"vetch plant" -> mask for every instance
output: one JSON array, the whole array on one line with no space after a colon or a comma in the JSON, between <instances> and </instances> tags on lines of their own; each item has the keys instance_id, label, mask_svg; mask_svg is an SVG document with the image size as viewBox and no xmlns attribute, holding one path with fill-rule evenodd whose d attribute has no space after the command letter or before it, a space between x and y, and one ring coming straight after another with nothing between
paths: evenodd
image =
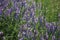
<instances>
[{"instance_id":1,"label":"vetch plant","mask_svg":"<svg viewBox=\"0 0 60 40\"><path fill-rule=\"evenodd\" d=\"M60 23L59 16L59 9L60 11L59 5L60 1L54 0L0 0L0 40L60 40L60 29L59 31L60 27L59 29L60 26L59 21Z\"/></svg>"}]
</instances>

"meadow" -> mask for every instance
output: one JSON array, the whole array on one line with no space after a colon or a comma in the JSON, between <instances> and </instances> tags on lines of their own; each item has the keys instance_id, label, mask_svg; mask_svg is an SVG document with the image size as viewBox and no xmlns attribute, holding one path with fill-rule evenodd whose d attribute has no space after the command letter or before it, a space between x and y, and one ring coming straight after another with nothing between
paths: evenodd
<instances>
[{"instance_id":1,"label":"meadow","mask_svg":"<svg viewBox=\"0 0 60 40\"><path fill-rule=\"evenodd\" d=\"M60 40L60 0L0 0L0 40Z\"/></svg>"}]
</instances>

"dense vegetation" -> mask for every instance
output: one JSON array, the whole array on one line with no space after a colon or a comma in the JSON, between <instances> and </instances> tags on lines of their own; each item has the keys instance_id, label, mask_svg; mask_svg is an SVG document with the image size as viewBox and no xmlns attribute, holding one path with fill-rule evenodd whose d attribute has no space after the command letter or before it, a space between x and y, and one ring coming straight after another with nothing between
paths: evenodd
<instances>
[{"instance_id":1,"label":"dense vegetation","mask_svg":"<svg viewBox=\"0 0 60 40\"><path fill-rule=\"evenodd\" d=\"M10 0L6 1L8 0L3 1L5 0L0 0L0 4L1 2L0 7L0 40L60 40L60 18L59 20L60 16L60 0Z\"/></svg>"}]
</instances>

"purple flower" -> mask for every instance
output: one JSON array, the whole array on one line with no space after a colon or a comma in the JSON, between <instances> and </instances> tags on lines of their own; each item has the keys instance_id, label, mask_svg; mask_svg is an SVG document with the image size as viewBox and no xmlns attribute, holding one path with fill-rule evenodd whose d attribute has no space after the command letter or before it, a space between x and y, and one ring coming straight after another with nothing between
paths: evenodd
<instances>
[{"instance_id":1,"label":"purple flower","mask_svg":"<svg viewBox=\"0 0 60 40\"><path fill-rule=\"evenodd\" d=\"M43 35L40 35L40 40L44 40L44 39Z\"/></svg>"},{"instance_id":2,"label":"purple flower","mask_svg":"<svg viewBox=\"0 0 60 40\"><path fill-rule=\"evenodd\" d=\"M26 32L22 32L23 36L26 36Z\"/></svg>"},{"instance_id":3,"label":"purple flower","mask_svg":"<svg viewBox=\"0 0 60 40\"><path fill-rule=\"evenodd\" d=\"M28 15L26 18L26 21L29 21L30 19L30 17Z\"/></svg>"},{"instance_id":4,"label":"purple flower","mask_svg":"<svg viewBox=\"0 0 60 40\"><path fill-rule=\"evenodd\" d=\"M48 40L48 33L46 31L46 34L44 36L45 39Z\"/></svg>"},{"instance_id":5,"label":"purple flower","mask_svg":"<svg viewBox=\"0 0 60 40\"><path fill-rule=\"evenodd\" d=\"M32 22L34 22L34 17L32 17Z\"/></svg>"},{"instance_id":6,"label":"purple flower","mask_svg":"<svg viewBox=\"0 0 60 40\"><path fill-rule=\"evenodd\" d=\"M2 32L0 32L0 37L3 37L4 35L4 33Z\"/></svg>"},{"instance_id":7,"label":"purple flower","mask_svg":"<svg viewBox=\"0 0 60 40\"><path fill-rule=\"evenodd\" d=\"M40 16L40 22L43 23L43 21L44 17L42 16Z\"/></svg>"},{"instance_id":8,"label":"purple flower","mask_svg":"<svg viewBox=\"0 0 60 40\"><path fill-rule=\"evenodd\" d=\"M57 28L53 23L49 23L47 22L45 23L48 33L50 33L54 34Z\"/></svg>"},{"instance_id":9,"label":"purple flower","mask_svg":"<svg viewBox=\"0 0 60 40\"><path fill-rule=\"evenodd\" d=\"M38 17L34 19L35 23L39 22L38 21Z\"/></svg>"},{"instance_id":10,"label":"purple flower","mask_svg":"<svg viewBox=\"0 0 60 40\"><path fill-rule=\"evenodd\" d=\"M2 15L2 10L0 10L0 15Z\"/></svg>"},{"instance_id":11,"label":"purple flower","mask_svg":"<svg viewBox=\"0 0 60 40\"><path fill-rule=\"evenodd\" d=\"M36 30L34 30L35 37L36 36L38 35L38 31Z\"/></svg>"},{"instance_id":12,"label":"purple flower","mask_svg":"<svg viewBox=\"0 0 60 40\"><path fill-rule=\"evenodd\" d=\"M30 17L32 17L32 13L30 13Z\"/></svg>"},{"instance_id":13,"label":"purple flower","mask_svg":"<svg viewBox=\"0 0 60 40\"><path fill-rule=\"evenodd\" d=\"M27 31L27 36L28 38L33 37L33 35L32 31L28 30Z\"/></svg>"},{"instance_id":14,"label":"purple flower","mask_svg":"<svg viewBox=\"0 0 60 40\"><path fill-rule=\"evenodd\" d=\"M34 17L35 13L33 9L34 8L31 8L31 12Z\"/></svg>"},{"instance_id":15,"label":"purple flower","mask_svg":"<svg viewBox=\"0 0 60 40\"><path fill-rule=\"evenodd\" d=\"M12 8L8 9L7 9L5 13L5 15L9 16L13 10Z\"/></svg>"},{"instance_id":16,"label":"purple flower","mask_svg":"<svg viewBox=\"0 0 60 40\"><path fill-rule=\"evenodd\" d=\"M8 4L10 2L7 0L0 0L0 8L4 9Z\"/></svg>"},{"instance_id":17,"label":"purple flower","mask_svg":"<svg viewBox=\"0 0 60 40\"><path fill-rule=\"evenodd\" d=\"M53 23L50 23L50 31L53 35L54 34L57 28L56 27Z\"/></svg>"},{"instance_id":18,"label":"purple flower","mask_svg":"<svg viewBox=\"0 0 60 40\"><path fill-rule=\"evenodd\" d=\"M19 14L15 13L14 16L16 19L19 19Z\"/></svg>"},{"instance_id":19,"label":"purple flower","mask_svg":"<svg viewBox=\"0 0 60 40\"><path fill-rule=\"evenodd\" d=\"M24 38L20 38L19 40L24 40Z\"/></svg>"},{"instance_id":20,"label":"purple flower","mask_svg":"<svg viewBox=\"0 0 60 40\"><path fill-rule=\"evenodd\" d=\"M52 40L56 40L55 35L53 35L52 38Z\"/></svg>"},{"instance_id":21,"label":"purple flower","mask_svg":"<svg viewBox=\"0 0 60 40\"><path fill-rule=\"evenodd\" d=\"M4 0L0 0L0 6L2 4Z\"/></svg>"},{"instance_id":22,"label":"purple flower","mask_svg":"<svg viewBox=\"0 0 60 40\"><path fill-rule=\"evenodd\" d=\"M26 0L22 1L22 6L25 6L26 4Z\"/></svg>"},{"instance_id":23,"label":"purple flower","mask_svg":"<svg viewBox=\"0 0 60 40\"><path fill-rule=\"evenodd\" d=\"M16 9L18 7L17 2L13 2L13 7Z\"/></svg>"},{"instance_id":24,"label":"purple flower","mask_svg":"<svg viewBox=\"0 0 60 40\"><path fill-rule=\"evenodd\" d=\"M16 0L18 2L21 0Z\"/></svg>"},{"instance_id":25,"label":"purple flower","mask_svg":"<svg viewBox=\"0 0 60 40\"><path fill-rule=\"evenodd\" d=\"M27 27L30 28L31 27L30 23L27 23Z\"/></svg>"},{"instance_id":26,"label":"purple flower","mask_svg":"<svg viewBox=\"0 0 60 40\"><path fill-rule=\"evenodd\" d=\"M16 9L16 13L20 13L20 10L17 6Z\"/></svg>"}]
</instances>

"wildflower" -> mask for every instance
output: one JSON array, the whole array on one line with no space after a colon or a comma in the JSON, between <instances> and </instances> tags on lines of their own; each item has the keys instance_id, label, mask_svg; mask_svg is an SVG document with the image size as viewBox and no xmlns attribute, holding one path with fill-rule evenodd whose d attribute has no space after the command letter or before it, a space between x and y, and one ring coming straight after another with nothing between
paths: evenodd
<instances>
[{"instance_id":1,"label":"wildflower","mask_svg":"<svg viewBox=\"0 0 60 40\"><path fill-rule=\"evenodd\" d=\"M28 29L32 28L31 27L30 23L27 23L27 24Z\"/></svg>"},{"instance_id":2,"label":"wildflower","mask_svg":"<svg viewBox=\"0 0 60 40\"><path fill-rule=\"evenodd\" d=\"M16 13L19 14L20 12L20 10L17 6L16 8Z\"/></svg>"},{"instance_id":3,"label":"wildflower","mask_svg":"<svg viewBox=\"0 0 60 40\"><path fill-rule=\"evenodd\" d=\"M0 32L0 37L3 37L4 36L3 32Z\"/></svg>"},{"instance_id":4,"label":"wildflower","mask_svg":"<svg viewBox=\"0 0 60 40\"><path fill-rule=\"evenodd\" d=\"M9 9L7 9L5 13L5 15L9 15L8 16L12 13L13 9L11 8Z\"/></svg>"},{"instance_id":5,"label":"wildflower","mask_svg":"<svg viewBox=\"0 0 60 40\"><path fill-rule=\"evenodd\" d=\"M15 9L18 7L18 3L16 2L15 3L14 1L13 6Z\"/></svg>"},{"instance_id":6,"label":"wildflower","mask_svg":"<svg viewBox=\"0 0 60 40\"><path fill-rule=\"evenodd\" d=\"M0 0L0 6L3 4L4 0Z\"/></svg>"},{"instance_id":7,"label":"wildflower","mask_svg":"<svg viewBox=\"0 0 60 40\"><path fill-rule=\"evenodd\" d=\"M38 22L38 18L36 18L34 20L36 24Z\"/></svg>"},{"instance_id":8,"label":"wildflower","mask_svg":"<svg viewBox=\"0 0 60 40\"><path fill-rule=\"evenodd\" d=\"M43 35L40 35L40 40L44 40L44 39Z\"/></svg>"},{"instance_id":9,"label":"wildflower","mask_svg":"<svg viewBox=\"0 0 60 40\"><path fill-rule=\"evenodd\" d=\"M2 4L4 0L0 0L0 6Z\"/></svg>"},{"instance_id":10,"label":"wildflower","mask_svg":"<svg viewBox=\"0 0 60 40\"><path fill-rule=\"evenodd\" d=\"M7 0L0 0L0 8L4 9L7 5L8 6L9 1Z\"/></svg>"},{"instance_id":11,"label":"wildflower","mask_svg":"<svg viewBox=\"0 0 60 40\"><path fill-rule=\"evenodd\" d=\"M32 16L36 15L35 14L34 10L32 8L31 10Z\"/></svg>"},{"instance_id":12,"label":"wildflower","mask_svg":"<svg viewBox=\"0 0 60 40\"><path fill-rule=\"evenodd\" d=\"M19 19L19 16L18 18L19 14L15 13L14 16L16 19Z\"/></svg>"},{"instance_id":13,"label":"wildflower","mask_svg":"<svg viewBox=\"0 0 60 40\"><path fill-rule=\"evenodd\" d=\"M36 36L38 35L38 31L36 30L34 30L35 37Z\"/></svg>"},{"instance_id":14,"label":"wildflower","mask_svg":"<svg viewBox=\"0 0 60 40\"><path fill-rule=\"evenodd\" d=\"M26 4L26 0L25 0L23 1L22 2L22 6L24 6L25 8Z\"/></svg>"},{"instance_id":15,"label":"wildflower","mask_svg":"<svg viewBox=\"0 0 60 40\"><path fill-rule=\"evenodd\" d=\"M50 30L52 34L54 34L57 28L56 29L56 25L55 27L53 23L50 23Z\"/></svg>"},{"instance_id":16,"label":"wildflower","mask_svg":"<svg viewBox=\"0 0 60 40\"><path fill-rule=\"evenodd\" d=\"M44 20L43 16L40 16L40 22L43 23L43 18Z\"/></svg>"},{"instance_id":17,"label":"wildflower","mask_svg":"<svg viewBox=\"0 0 60 40\"><path fill-rule=\"evenodd\" d=\"M23 30L22 35L23 37L27 37L27 30Z\"/></svg>"},{"instance_id":18,"label":"wildflower","mask_svg":"<svg viewBox=\"0 0 60 40\"><path fill-rule=\"evenodd\" d=\"M53 35L52 38L52 40L56 40L55 35Z\"/></svg>"},{"instance_id":19,"label":"wildflower","mask_svg":"<svg viewBox=\"0 0 60 40\"><path fill-rule=\"evenodd\" d=\"M46 22L45 24L47 29L48 35L51 31L50 30L50 23Z\"/></svg>"},{"instance_id":20,"label":"wildflower","mask_svg":"<svg viewBox=\"0 0 60 40\"><path fill-rule=\"evenodd\" d=\"M34 14L30 13L30 17L34 16L32 15Z\"/></svg>"},{"instance_id":21,"label":"wildflower","mask_svg":"<svg viewBox=\"0 0 60 40\"><path fill-rule=\"evenodd\" d=\"M47 32L46 33L44 36L45 39L48 40L48 36L49 36Z\"/></svg>"},{"instance_id":22,"label":"wildflower","mask_svg":"<svg viewBox=\"0 0 60 40\"><path fill-rule=\"evenodd\" d=\"M0 32L0 40L4 40L4 33L2 32Z\"/></svg>"},{"instance_id":23,"label":"wildflower","mask_svg":"<svg viewBox=\"0 0 60 40\"><path fill-rule=\"evenodd\" d=\"M20 38L19 40L24 40L24 38Z\"/></svg>"},{"instance_id":24,"label":"wildflower","mask_svg":"<svg viewBox=\"0 0 60 40\"><path fill-rule=\"evenodd\" d=\"M2 10L0 10L0 15L2 15Z\"/></svg>"},{"instance_id":25,"label":"wildflower","mask_svg":"<svg viewBox=\"0 0 60 40\"><path fill-rule=\"evenodd\" d=\"M20 0L15 0L18 2L20 2Z\"/></svg>"},{"instance_id":26,"label":"wildflower","mask_svg":"<svg viewBox=\"0 0 60 40\"><path fill-rule=\"evenodd\" d=\"M27 34L28 38L32 38L33 36L33 35L32 31L28 30L27 29Z\"/></svg>"}]
</instances>

